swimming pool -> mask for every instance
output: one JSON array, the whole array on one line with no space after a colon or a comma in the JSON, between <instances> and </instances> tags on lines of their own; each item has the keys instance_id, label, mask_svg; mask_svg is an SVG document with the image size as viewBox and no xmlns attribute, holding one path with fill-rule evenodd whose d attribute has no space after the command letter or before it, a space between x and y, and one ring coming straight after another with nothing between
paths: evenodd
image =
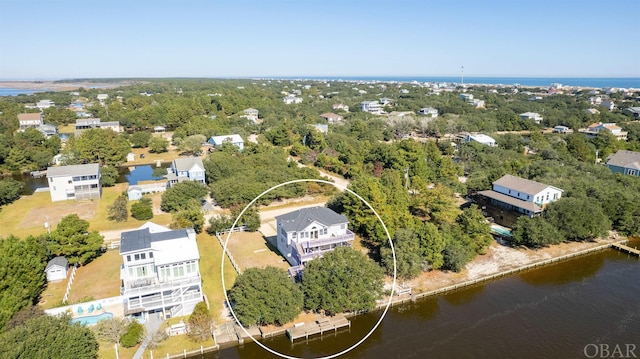
<instances>
[{"instance_id":1,"label":"swimming pool","mask_svg":"<svg viewBox=\"0 0 640 359\"><path fill-rule=\"evenodd\" d=\"M510 237L512 236L511 231L510 229L498 225L492 224L491 227L491 231L495 233L506 237Z\"/></svg>"},{"instance_id":2,"label":"swimming pool","mask_svg":"<svg viewBox=\"0 0 640 359\"><path fill-rule=\"evenodd\" d=\"M109 312L104 312L99 315L89 316L71 319L71 323L79 323L83 325L95 325L98 321L106 319L109 319L113 317L113 314Z\"/></svg>"}]
</instances>

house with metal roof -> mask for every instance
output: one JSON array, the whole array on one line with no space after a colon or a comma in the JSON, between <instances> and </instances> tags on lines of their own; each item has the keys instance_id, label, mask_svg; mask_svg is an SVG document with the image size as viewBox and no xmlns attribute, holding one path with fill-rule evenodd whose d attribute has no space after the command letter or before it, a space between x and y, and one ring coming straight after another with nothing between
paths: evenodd
<instances>
[{"instance_id":1,"label":"house with metal roof","mask_svg":"<svg viewBox=\"0 0 640 359\"><path fill-rule=\"evenodd\" d=\"M121 280L121 294L123 298L125 315L139 315L143 313L153 313L162 312L166 318L191 314L196 304L202 300L202 290L201 277L199 271L199 252L196 241L196 234L192 228L175 230L171 230L153 223L148 222L138 229L122 233L120 243L120 253L123 259L120 276Z\"/></svg>"},{"instance_id":2,"label":"house with metal roof","mask_svg":"<svg viewBox=\"0 0 640 359\"><path fill-rule=\"evenodd\" d=\"M625 150L620 150L613 154L608 156L606 160L606 164L609 169L614 173L620 173L625 175L636 176L640 176L640 152L629 151Z\"/></svg>"},{"instance_id":3,"label":"house with metal roof","mask_svg":"<svg viewBox=\"0 0 640 359\"><path fill-rule=\"evenodd\" d=\"M348 222L346 217L335 212L329 208L317 206L294 211L276 217L277 241L277 247L280 252L293 267L290 271L291 275L297 273L306 262L322 256L323 254L342 246L353 246L354 234L347 228Z\"/></svg>"},{"instance_id":4,"label":"house with metal roof","mask_svg":"<svg viewBox=\"0 0 640 359\"><path fill-rule=\"evenodd\" d=\"M43 115L40 111L36 113L24 113L18 114L19 127L19 131L21 132L30 127L37 128L43 125Z\"/></svg>"},{"instance_id":5,"label":"house with metal roof","mask_svg":"<svg viewBox=\"0 0 640 359\"><path fill-rule=\"evenodd\" d=\"M47 170L47 179L52 202L73 199L78 200L101 199L101 179L100 166L96 163L88 164L50 167Z\"/></svg>"},{"instance_id":6,"label":"house with metal roof","mask_svg":"<svg viewBox=\"0 0 640 359\"><path fill-rule=\"evenodd\" d=\"M477 142L490 147L497 147L495 139L487 135L479 133L469 133L463 132L458 136L462 137L462 142L464 143L473 142Z\"/></svg>"},{"instance_id":7,"label":"house with metal roof","mask_svg":"<svg viewBox=\"0 0 640 359\"><path fill-rule=\"evenodd\" d=\"M530 217L541 213L546 205L556 201L561 198L563 190L550 185L510 175L506 175L493 182L492 190L480 191L478 194L488 199L492 205L509 210L518 212L526 215Z\"/></svg>"},{"instance_id":8,"label":"house with metal roof","mask_svg":"<svg viewBox=\"0 0 640 359\"><path fill-rule=\"evenodd\" d=\"M168 181L168 186L170 187L177 183L184 181L196 181L205 184L205 170L201 157L185 157L183 158L176 158L168 169L166 177Z\"/></svg>"}]
</instances>

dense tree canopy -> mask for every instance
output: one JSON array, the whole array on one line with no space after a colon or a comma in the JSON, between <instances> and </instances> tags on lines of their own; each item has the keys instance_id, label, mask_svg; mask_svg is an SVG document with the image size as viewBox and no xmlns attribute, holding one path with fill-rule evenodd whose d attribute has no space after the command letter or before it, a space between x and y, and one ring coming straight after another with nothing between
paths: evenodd
<instances>
[{"instance_id":1,"label":"dense tree canopy","mask_svg":"<svg viewBox=\"0 0 640 359\"><path fill-rule=\"evenodd\" d=\"M111 165L116 165L125 161L127 155L131 149L129 142L119 134L109 129L103 129L98 128L85 130L78 136L69 139L65 148L70 164L77 163L97 163Z\"/></svg>"},{"instance_id":2,"label":"dense tree canopy","mask_svg":"<svg viewBox=\"0 0 640 359\"><path fill-rule=\"evenodd\" d=\"M193 200L199 201L205 197L208 192L208 188L200 182L190 181L182 181L184 182L177 183L173 185L162 194L161 210L167 212L177 212L184 209L188 209Z\"/></svg>"},{"instance_id":3,"label":"dense tree canopy","mask_svg":"<svg viewBox=\"0 0 640 359\"><path fill-rule=\"evenodd\" d=\"M282 325L294 319L302 309L304 301L302 292L297 284L292 281L285 270L269 266L265 268L249 268L237 277L233 286L229 293L229 299L233 306L234 311L237 317L244 326L275 324Z\"/></svg>"},{"instance_id":4,"label":"dense tree canopy","mask_svg":"<svg viewBox=\"0 0 640 359\"><path fill-rule=\"evenodd\" d=\"M48 249L55 255L61 255L66 257L70 264L77 264L84 265L98 256L101 252L104 237L96 231L88 232L89 222L79 218L77 214L70 214L63 218L49 237Z\"/></svg>"},{"instance_id":5,"label":"dense tree canopy","mask_svg":"<svg viewBox=\"0 0 640 359\"><path fill-rule=\"evenodd\" d=\"M305 307L315 311L323 311L328 314L350 311L369 310L375 308L375 302L382 297L384 272L380 266L360 252L348 247L341 247L325 254L323 257L308 262L302 276L302 286L305 298Z\"/></svg>"},{"instance_id":6,"label":"dense tree canopy","mask_svg":"<svg viewBox=\"0 0 640 359\"><path fill-rule=\"evenodd\" d=\"M79 324L70 324L70 317L66 315L58 317L46 315L41 315L0 334L0 357L9 359L28 358L50 358L73 359L79 358L88 359L97 358L99 345L94 334L90 329Z\"/></svg>"}]
</instances>

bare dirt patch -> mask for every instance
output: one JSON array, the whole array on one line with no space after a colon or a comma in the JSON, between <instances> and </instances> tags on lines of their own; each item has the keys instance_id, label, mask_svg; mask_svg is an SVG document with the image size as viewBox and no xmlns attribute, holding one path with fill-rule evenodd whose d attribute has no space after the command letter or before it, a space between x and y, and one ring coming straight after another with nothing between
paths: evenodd
<instances>
[{"instance_id":1,"label":"bare dirt patch","mask_svg":"<svg viewBox=\"0 0 640 359\"><path fill-rule=\"evenodd\" d=\"M95 216L98 202L94 201L90 202L78 202L72 201L72 202L61 204L53 208L49 206L40 207L30 210L19 225L18 228L28 228L48 222L51 227L55 229L55 225L59 223L62 218L70 214L77 214L81 219L90 220Z\"/></svg>"}]
</instances>

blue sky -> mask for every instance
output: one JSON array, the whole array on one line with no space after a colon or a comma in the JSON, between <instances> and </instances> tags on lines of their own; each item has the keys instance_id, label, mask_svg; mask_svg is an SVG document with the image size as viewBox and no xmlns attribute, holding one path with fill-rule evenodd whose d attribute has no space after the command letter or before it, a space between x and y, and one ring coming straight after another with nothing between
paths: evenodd
<instances>
[{"instance_id":1,"label":"blue sky","mask_svg":"<svg viewBox=\"0 0 640 359\"><path fill-rule=\"evenodd\" d=\"M531 1L519 0L363 1L337 0L189 1L150 1L0 0L0 79L68 78L89 77L240 77L263 76L458 76L462 65L466 76L591 77L640 77L640 49L638 45L640 0L545 0Z\"/></svg>"}]
</instances>

